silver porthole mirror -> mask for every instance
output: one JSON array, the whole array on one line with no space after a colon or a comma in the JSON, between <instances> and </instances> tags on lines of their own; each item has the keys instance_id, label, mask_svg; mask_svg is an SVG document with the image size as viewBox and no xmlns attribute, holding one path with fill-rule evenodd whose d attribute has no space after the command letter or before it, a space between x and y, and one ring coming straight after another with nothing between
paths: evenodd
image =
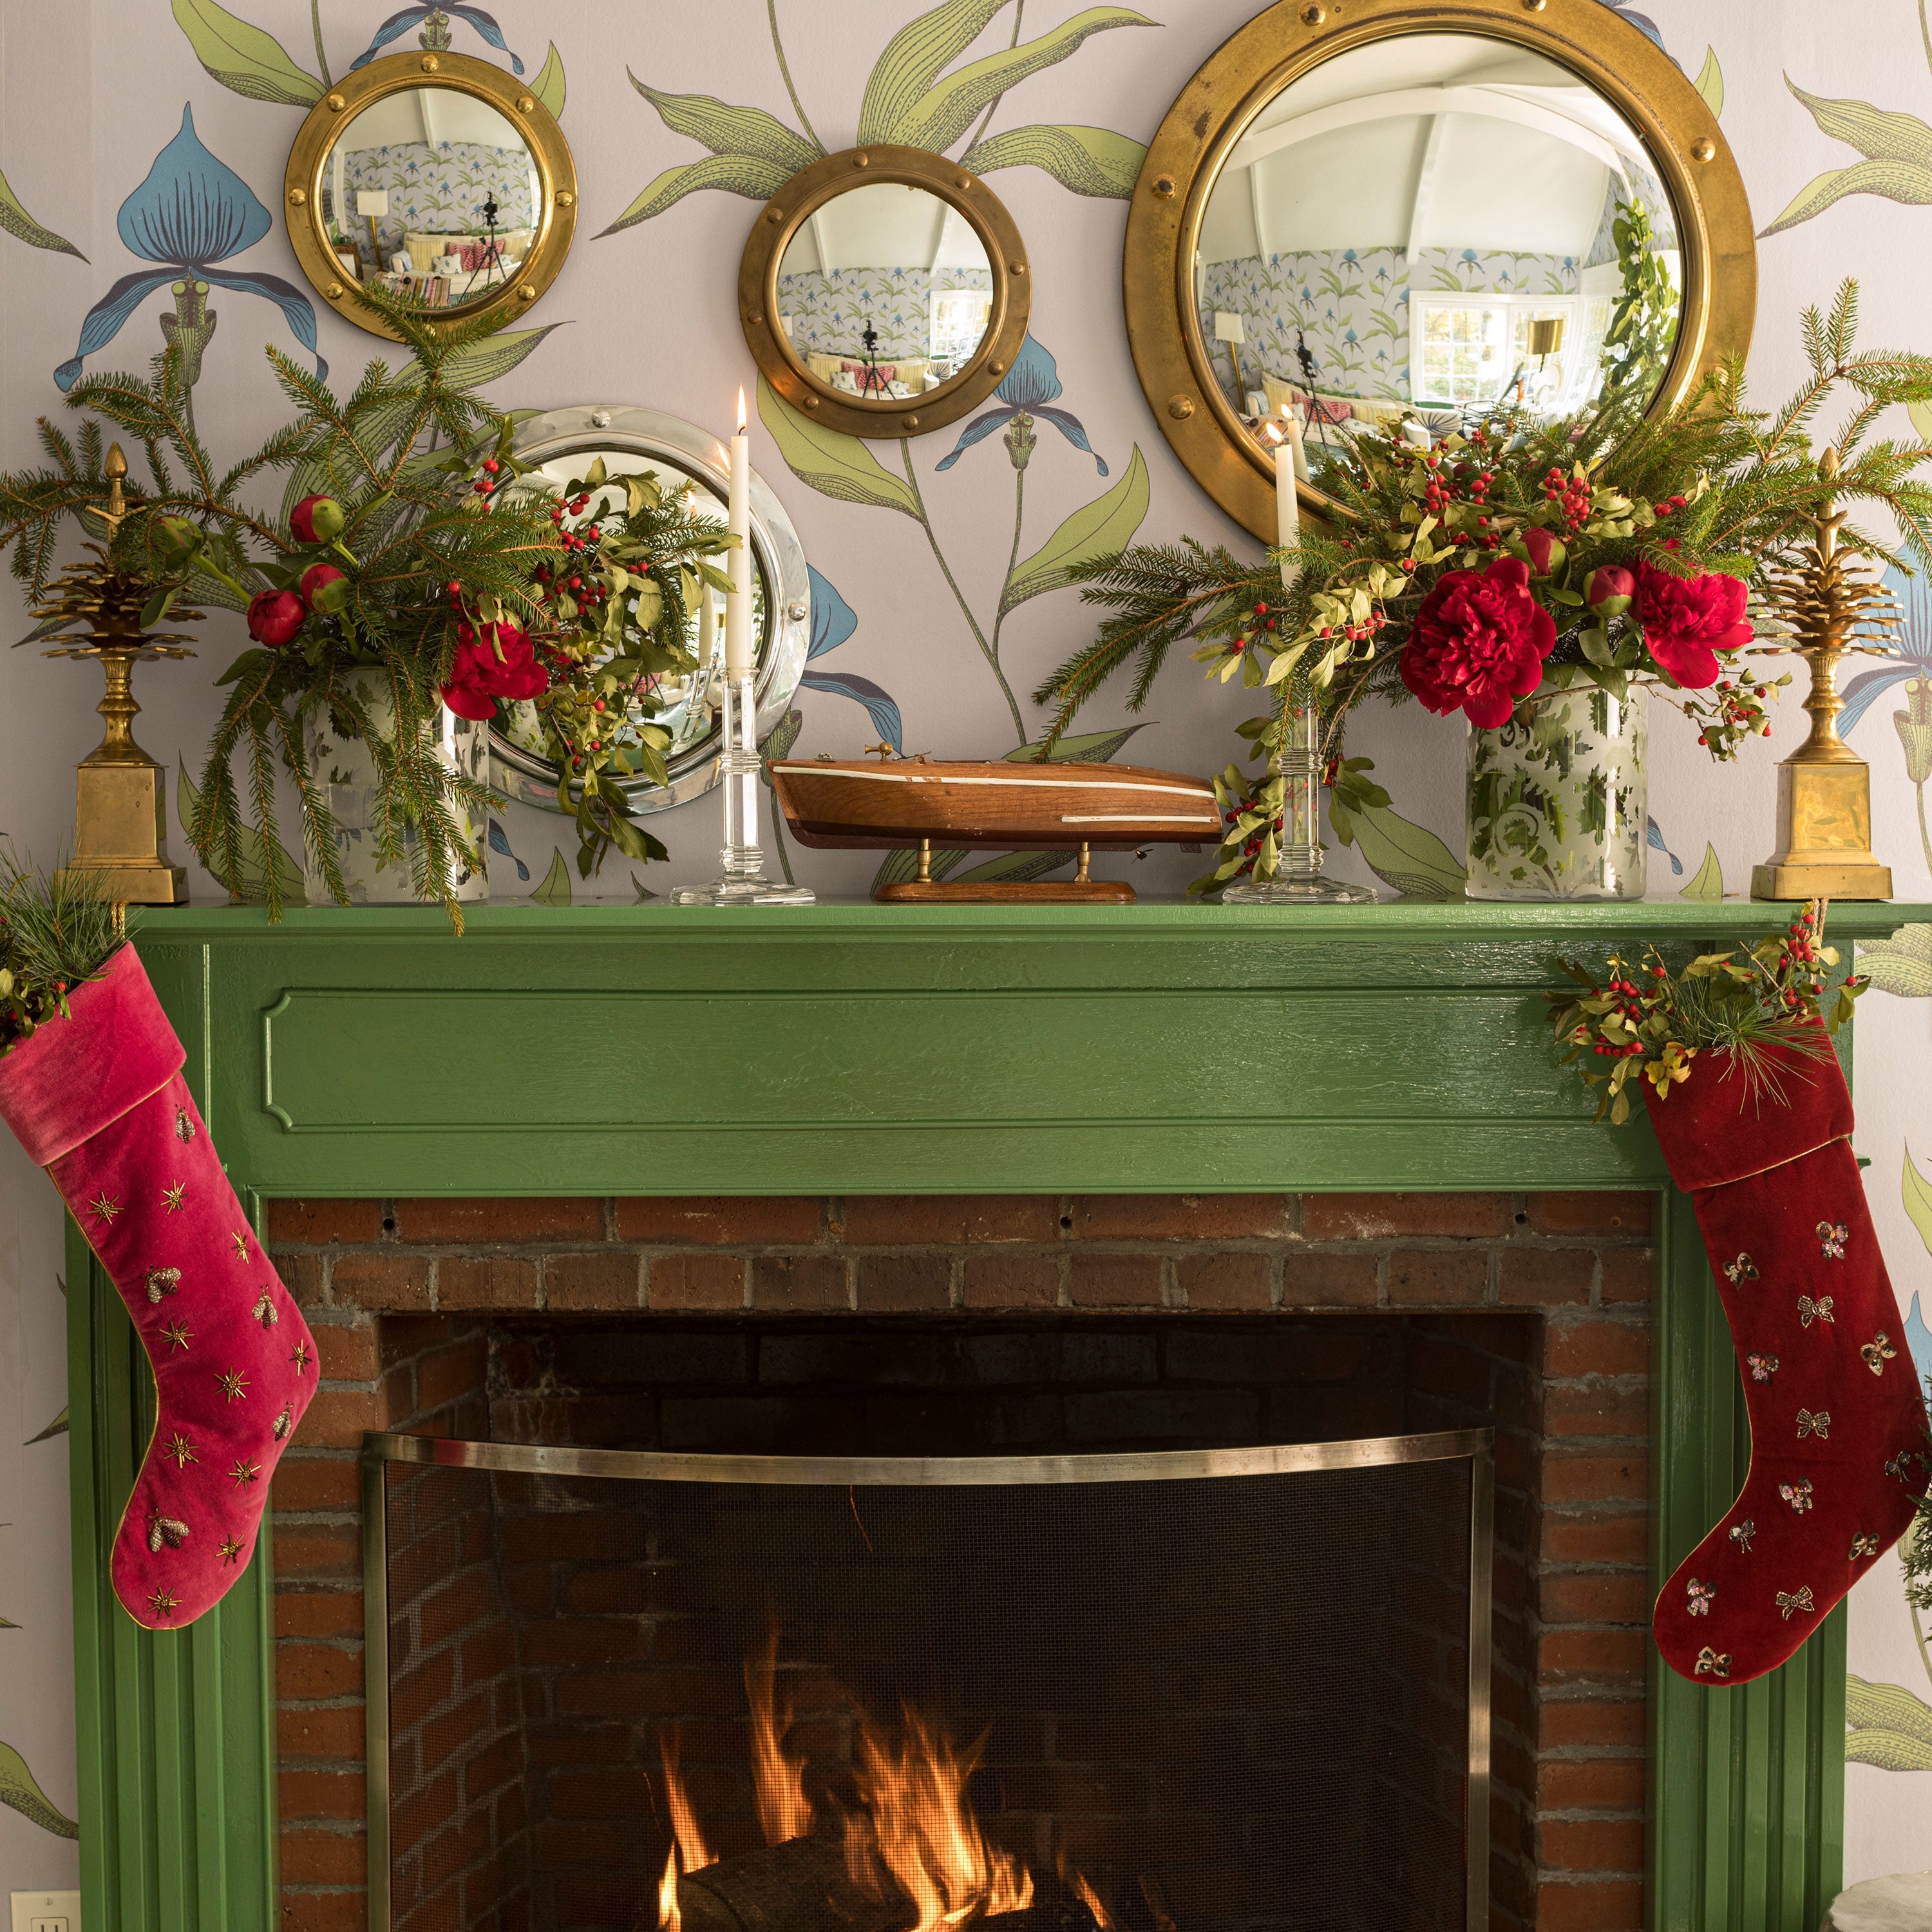
<instances>
[{"instance_id":1,"label":"silver porthole mirror","mask_svg":"<svg viewBox=\"0 0 1932 1932\"><path fill-rule=\"evenodd\" d=\"M592 492L591 516L606 500L622 507L624 474L650 473L668 490L691 483L694 509L724 524L728 506L728 457L713 432L662 412L634 406L602 405L566 408L536 416L521 424L514 444L517 459L560 490L586 476L600 458L607 482ZM811 598L806 556L790 518L754 470L751 489L753 624L758 734L761 742L782 721L800 681L808 651ZM659 812L702 794L717 783L720 740L718 684L723 662L723 598L716 596L715 646L709 664L702 660L696 616L686 643L700 659L694 672L662 680L652 692L649 723L670 739L663 754L668 781L662 784L642 771L636 752L643 714L620 725L610 774L625 790L633 814ZM491 729L492 783L513 799L559 812L557 767L544 753L535 712L520 704Z\"/></svg>"}]
</instances>

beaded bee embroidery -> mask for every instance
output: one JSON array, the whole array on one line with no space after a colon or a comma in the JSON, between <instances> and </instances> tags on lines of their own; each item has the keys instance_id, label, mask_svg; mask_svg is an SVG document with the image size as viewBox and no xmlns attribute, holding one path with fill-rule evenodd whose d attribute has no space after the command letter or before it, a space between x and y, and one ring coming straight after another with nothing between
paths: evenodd
<instances>
[{"instance_id":1,"label":"beaded bee embroidery","mask_svg":"<svg viewBox=\"0 0 1932 1932\"><path fill-rule=\"evenodd\" d=\"M1723 1272L1734 1286L1747 1281L1756 1281L1760 1278L1760 1270L1748 1253L1741 1252L1735 1260L1724 1267Z\"/></svg>"},{"instance_id":2,"label":"beaded bee embroidery","mask_svg":"<svg viewBox=\"0 0 1932 1932\"><path fill-rule=\"evenodd\" d=\"M1820 1220L1814 1230L1820 1244L1822 1254L1825 1258L1835 1260L1844 1258L1848 1235L1846 1224Z\"/></svg>"}]
</instances>

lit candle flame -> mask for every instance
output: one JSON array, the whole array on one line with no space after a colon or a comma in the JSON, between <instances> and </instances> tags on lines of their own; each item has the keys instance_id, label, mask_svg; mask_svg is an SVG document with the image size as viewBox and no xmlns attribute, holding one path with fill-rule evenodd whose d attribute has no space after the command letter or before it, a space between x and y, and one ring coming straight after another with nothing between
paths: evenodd
<instances>
[{"instance_id":1,"label":"lit candle flame","mask_svg":"<svg viewBox=\"0 0 1932 1932\"><path fill-rule=\"evenodd\" d=\"M738 393L736 427L737 433L741 435L746 432L748 420L747 408L745 392L741 386Z\"/></svg>"},{"instance_id":2,"label":"lit candle flame","mask_svg":"<svg viewBox=\"0 0 1932 1932\"><path fill-rule=\"evenodd\" d=\"M1275 444L1282 443L1286 440L1282 434L1276 426L1273 421L1270 420L1263 424L1264 432L1270 442Z\"/></svg>"}]
</instances>

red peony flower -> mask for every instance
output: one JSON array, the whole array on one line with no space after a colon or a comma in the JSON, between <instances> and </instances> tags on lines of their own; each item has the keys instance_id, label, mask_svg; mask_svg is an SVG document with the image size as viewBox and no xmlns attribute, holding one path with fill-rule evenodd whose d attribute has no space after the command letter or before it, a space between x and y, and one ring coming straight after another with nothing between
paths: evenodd
<instances>
[{"instance_id":1,"label":"red peony flower","mask_svg":"<svg viewBox=\"0 0 1932 1932\"><path fill-rule=\"evenodd\" d=\"M1720 668L1715 652L1742 649L1755 634L1745 616L1748 587L1741 579L1712 573L1689 579L1679 578L1641 562L1637 568L1635 610L1650 655L1657 664L1682 688L1701 690L1715 682Z\"/></svg>"},{"instance_id":2,"label":"red peony flower","mask_svg":"<svg viewBox=\"0 0 1932 1932\"><path fill-rule=\"evenodd\" d=\"M1424 599L1400 662L1403 682L1426 707L1444 716L1460 708L1478 728L1496 728L1508 721L1516 698L1534 691L1556 636L1554 621L1528 592L1529 567L1521 560L1504 556L1482 571L1462 569L1447 572Z\"/></svg>"},{"instance_id":3,"label":"red peony flower","mask_svg":"<svg viewBox=\"0 0 1932 1932\"><path fill-rule=\"evenodd\" d=\"M292 590L264 590L252 598L247 610L247 626L250 636L259 643L275 648L289 643L300 630L309 613L303 599Z\"/></svg>"},{"instance_id":4,"label":"red peony flower","mask_svg":"<svg viewBox=\"0 0 1932 1932\"><path fill-rule=\"evenodd\" d=\"M456 626L457 641L450 682L442 688L442 700L454 715L484 723L494 718L496 699L525 699L536 697L548 688L548 674L536 660L533 641L519 626L507 622L475 628L465 621Z\"/></svg>"},{"instance_id":5,"label":"red peony flower","mask_svg":"<svg viewBox=\"0 0 1932 1932\"><path fill-rule=\"evenodd\" d=\"M340 533L346 524L346 515L339 502L323 494L312 494L302 499L290 513L290 528L300 542L308 544L329 541Z\"/></svg>"}]
</instances>

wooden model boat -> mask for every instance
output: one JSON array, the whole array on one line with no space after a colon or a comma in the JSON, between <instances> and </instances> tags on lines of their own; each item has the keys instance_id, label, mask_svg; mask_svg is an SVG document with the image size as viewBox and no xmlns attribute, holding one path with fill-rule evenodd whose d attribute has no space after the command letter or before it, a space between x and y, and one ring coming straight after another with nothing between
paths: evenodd
<instances>
[{"instance_id":1,"label":"wooden model boat","mask_svg":"<svg viewBox=\"0 0 1932 1932\"><path fill-rule=\"evenodd\" d=\"M1090 850L1134 850L1154 843L1213 844L1220 838L1222 820L1210 783L1186 775L1148 768L1093 764L938 760L917 757L875 764L855 760L775 760L768 766L775 794L788 829L801 843L814 847L916 848L922 855L919 879L880 888L880 900L962 902L1032 898L1130 902L1136 896L1130 885L1088 878ZM934 843L942 847L1077 850L1079 870L1072 882L935 883L927 874Z\"/></svg>"}]
</instances>

